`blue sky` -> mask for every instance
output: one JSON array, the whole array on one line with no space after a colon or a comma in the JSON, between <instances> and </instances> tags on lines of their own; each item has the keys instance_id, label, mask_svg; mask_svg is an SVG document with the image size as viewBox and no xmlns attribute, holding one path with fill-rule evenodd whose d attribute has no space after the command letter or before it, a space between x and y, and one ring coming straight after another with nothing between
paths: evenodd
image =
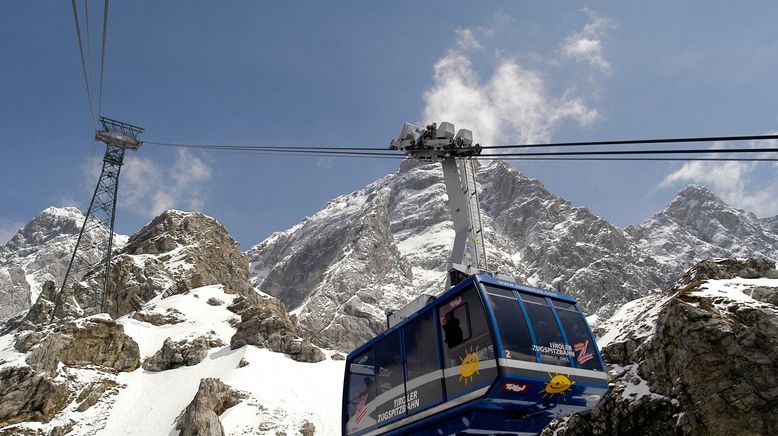
<instances>
[{"instance_id":1,"label":"blue sky","mask_svg":"<svg viewBox=\"0 0 778 436\"><path fill-rule=\"evenodd\" d=\"M473 130L477 141L490 145L522 142L751 134L778 132L778 40L775 36L778 2L633 2L311 2L255 2L113 1L110 8L102 114L145 127L145 140L226 144L385 147L406 121L421 122L446 119ZM6 2L0 3L0 172L0 243L26 222L49 205L87 206L99 170L102 148L94 144L70 2ZM129 235L165 208L200 210L219 219L245 248L317 211L331 197L348 193L397 169L398 161L276 157L221 153L181 152L146 144L136 155L127 157L122 176L116 231ZM666 205L687 183L703 183L729 202L763 216L778 215L776 166L771 164L725 164L517 162L516 166L577 206L585 206L617 225L637 224ZM94 67L97 63L102 1L89 2Z\"/></svg>"}]
</instances>

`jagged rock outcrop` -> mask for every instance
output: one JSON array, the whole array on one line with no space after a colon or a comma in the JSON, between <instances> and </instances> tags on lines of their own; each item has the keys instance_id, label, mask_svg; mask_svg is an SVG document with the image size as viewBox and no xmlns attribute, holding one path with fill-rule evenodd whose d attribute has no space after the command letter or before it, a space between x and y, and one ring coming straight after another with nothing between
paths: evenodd
<instances>
[{"instance_id":1,"label":"jagged rock outcrop","mask_svg":"<svg viewBox=\"0 0 778 436\"><path fill-rule=\"evenodd\" d=\"M704 269L717 278L721 272L707 267L697 268L696 280L684 287L673 288L669 293L652 296L631 303L610 320L612 332L605 336L608 344L601 350L609 366L613 387L596 409L553 424L543 434L568 435L601 434L616 435L639 434L652 435L680 434L691 435L755 435L778 433L778 416L774 414L778 393L776 378L778 371L778 307L757 301L748 296L756 285L743 279L701 282L707 279ZM747 270L762 262L729 260L723 269Z\"/></svg>"},{"instance_id":2,"label":"jagged rock outcrop","mask_svg":"<svg viewBox=\"0 0 778 436\"><path fill-rule=\"evenodd\" d=\"M116 388L118 384L114 381L109 379L105 379L90 383L85 387L84 387L76 399L79 404L76 410L80 412L84 412L96 404L99 399L108 391Z\"/></svg>"},{"instance_id":3,"label":"jagged rock outcrop","mask_svg":"<svg viewBox=\"0 0 778 436\"><path fill-rule=\"evenodd\" d=\"M222 436L224 432L219 416L227 409L236 405L243 399L245 395L229 387L218 379L212 378L201 379L197 394L176 421L176 429L180 431L180 436Z\"/></svg>"},{"instance_id":4,"label":"jagged rock outcrop","mask_svg":"<svg viewBox=\"0 0 778 436\"><path fill-rule=\"evenodd\" d=\"M123 327L112 320L98 317L94 317L56 326L50 331L45 331L46 327L41 327L35 331L22 333L17 340L17 350L29 350L26 360L27 364L37 370L53 376L60 362L68 366L82 366L93 365L120 371L131 371L139 367L139 348L137 343L124 333ZM30 336L40 335L40 342L31 346Z\"/></svg>"},{"instance_id":5,"label":"jagged rock outcrop","mask_svg":"<svg viewBox=\"0 0 778 436\"><path fill-rule=\"evenodd\" d=\"M148 371L162 371L179 367L196 365L205 359L210 348L220 347L225 345L220 339L208 335L198 337L190 341L186 339L174 342L171 338L167 338L164 342L162 348L153 355L143 361L142 368Z\"/></svg>"},{"instance_id":6,"label":"jagged rock outcrop","mask_svg":"<svg viewBox=\"0 0 778 436\"><path fill-rule=\"evenodd\" d=\"M147 301L178 281L182 281L192 288L212 284L223 284L227 293L237 293L253 299L253 293L248 277L248 260L224 227L214 219L200 213L168 210L158 216L140 230L130 237L123 249L113 256L106 305L109 314L114 318L134 311L131 300L137 297L142 301ZM57 316L63 318L75 318L93 315L100 311L104 278L104 270L98 269L89 273L71 289L64 290ZM43 318L48 319L54 295L44 294L30 312L47 314Z\"/></svg>"},{"instance_id":7,"label":"jagged rock outcrop","mask_svg":"<svg viewBox=\"0 0 778 436\"><path fill-rule=\"evenodd\" d=\"M764 227L768 229L774 233L778 234L778 215L774 216L760 219L760 221Z\"/></svg>"},{"instance_id":8,"label":"jagged rock outcrop","mask_svg":"<svg viewBox=\"0 0 778 436\"><path fill-rule=\"evenodd\" d=\"M720 259L718 260L703 260L681 276L681 278L676 282L675 287L679 289L694 283L706 280L712 280L729 279L737 277L746 278L760 278L762 277L774 279L778 278L778 272L775 268L775 261L767 259Z\"/></svg>"},{"instance_id":9,"label":"jagged rock outcrop","mask_svg":"<svg viewBox=\"0 0 778 436\"><path fill-rule=\"evenodd\" d=\"M13 424L26 421L33 421L48 422L69 403L69 390L66 381L53 379L27 366L4 366L0 370L0 428Z\"/></svg>"},{"instance_id":10,"label":"jagged rock outcrop","mask_svg":"<svg viewBox=\"0 0 778 436\"><path fill-rule=\"evenodd\" d=\"M690 185L678 193L668 206L638 226L630 226L627 230L640 240L641 248L652 256L663 265L665 273L668 277L678 276L701 260L712 258L763 258L778 260L778 234L770 225L770 221L760 220L752 213L735 208L727 204L702 185Z\"/></svg>"},{"instance_id":11,"label":"jagged rock outcrop","mask_svg":"<svg viewBox=\"0 0 778 436\"><path fill-rule=\"evenodd\" d=\"M169 308L163 313L151 312L143 310L134 313L131 317L133 319L151 324L157 326L176 324L182 323L185 319L182 313L174 308Z\"/></svg>"},{"instance_id":12,"label":"jagged rock outcrop","mask_svg":"<svg viewBox=\"0 0 778 436\"><path fill-rule=\"evenodd\" d=\"M239 244L231 237L226 229L216 220L201 213L170 210L164 212L131 237L122 253L130 255L155 255L178 280L184 280L191 288L214 284L223 284L227 293L248 294L251 290L248 278L248 260L240 250Z\"/></svg>"},{"instance_id":13,"label":"jagged rock outcrop","mask_svg":"<svg viewBox=\"0 0 778 436\"><path fill-rule=\"evenodd\" d=\"M237 330L231 339L231 348L236 349L246 345L251 345L268 348L273 351L284 353L297 361L314 363L326 359L324 353L317 347L307 340L300 337L300 330L291 319L280 301L273 298L267 298L261 302L254 304L246 304L245 299L238 299L228 308L241 316L241 321L237 326Z\"/></svg>"},{"instance_id":14,"label":"jagged rock outcrop","mask_svg":"<svg viewBox=\"0 0 778 436\"><path fill-rule=\"evenodd\" d=\"M315 433L315 429L316 431L314 424L313 424L306 420L303 423L300 427L299 431L301 436L313 436Z\"/></svg>"},{"instance_id":15,"label":"jagged rock outcrop","mask_svg":"<svg viewBox=\"0 0 778 436\"><path fill-rule=\"evenodd\" d=\"M41 286L48 280L61 284L84 219L83 215L78 209L71 207L62 208L49 207L37 215L28 223L10 240L0 248L0 323L29 308L36 300L41 291ZM103 227L89 228L84 237L84 243L93 247L93 242L107 240L108 230ZM83 256L90 262L97 262L100 258L100 253L95 249L84 251ZM127 240L127 236L115 235L114 246L120 249Z\"/></svg>"}]
</instances>

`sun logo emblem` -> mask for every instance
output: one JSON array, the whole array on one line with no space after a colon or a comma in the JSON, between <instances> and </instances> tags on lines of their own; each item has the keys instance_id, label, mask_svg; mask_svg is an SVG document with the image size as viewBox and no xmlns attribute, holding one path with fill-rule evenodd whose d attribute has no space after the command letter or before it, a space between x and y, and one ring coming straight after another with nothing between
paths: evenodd
<instances>
[{"instance_id":1,"label":"sun logo emblem","mask_svg":"<svg viewBox=\"0 0 778 436\"><path fill-rule=\"evenodd\" d=\"M538 393L542 393L544 398L551 397L558 394L563 394L569 390L575 382L571 380L568 376L561 374L557 374L553 375L549 373L550 382L545 383L545 389Z\"/></svg>"},{"instance_id":2,"label":"sun logo emblem","mask_svg":"<svg viewBox=\"0 0 778 436\"><path fill-rule=\"evenodd\" d=\"M477 348L473 350L466 350L466 353L464 357L459 359L461 362L459 366L460 377L459 381L463 381L466 387L468 383L472 383L474 374L481 375L478 371L479 367L479 357L477 353Z\"/></svg>"}]
</instances>

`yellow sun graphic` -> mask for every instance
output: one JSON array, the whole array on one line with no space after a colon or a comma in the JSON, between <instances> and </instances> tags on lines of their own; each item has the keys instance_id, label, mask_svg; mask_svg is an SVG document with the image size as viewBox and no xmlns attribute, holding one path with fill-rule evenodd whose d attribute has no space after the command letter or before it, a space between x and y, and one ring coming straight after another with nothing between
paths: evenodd
<instances>
[{"instance_id":1,"label":"yellow sun graphic","mask_svg":"<svg viewBox=\"0 0 778 436\"><path fill-rule=\"evenodd\" d=\"M548 397L552 397L557 394L563 394L571 388L575 381L571 380L570 376L559 374L551 375L553 374L549 373L550 382L545 383L545 389L538 393L542 393L544 398Z\"/></svg>"},{"instance_id":2,"label":"yellow sun graphic","mask_svg":"<svg viewBox=\"0 0 778 436\"><path fill-rule=\"evenodd\" d=\"M478 371L479 365L479 359L476 348L475 350L466 350L466 355L462 358L460 358L461 362L459 366L460 377L459 381L464 381L465 386L466 386L473 381L473 375L476 374L481 375Z\"/></svg>"}]
</instances>

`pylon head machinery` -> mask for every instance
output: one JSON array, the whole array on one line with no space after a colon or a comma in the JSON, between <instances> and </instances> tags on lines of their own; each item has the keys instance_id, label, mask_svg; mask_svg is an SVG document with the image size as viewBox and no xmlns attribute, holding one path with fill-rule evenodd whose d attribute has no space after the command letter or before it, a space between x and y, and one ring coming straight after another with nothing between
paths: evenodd
<instances>
[{"instance_id":1,"label":"pylon head machinery","mask_svg":"<svg viewBox=\"0 0 778 436\"><path fill-rule=\"evenodd\" d=\"M449 122L442 122L439 126L435 123L430 123L424 128L409 123L405 123L401 132L400 138L391 141L389 148L395 150L400 150L412 157L418 159L440 161L448 157L471 157L480 155L482 146L473 143L473 133L467 129L461 129L455 134L455 129L453 124Z\"/></svg>"}]
</instances>

